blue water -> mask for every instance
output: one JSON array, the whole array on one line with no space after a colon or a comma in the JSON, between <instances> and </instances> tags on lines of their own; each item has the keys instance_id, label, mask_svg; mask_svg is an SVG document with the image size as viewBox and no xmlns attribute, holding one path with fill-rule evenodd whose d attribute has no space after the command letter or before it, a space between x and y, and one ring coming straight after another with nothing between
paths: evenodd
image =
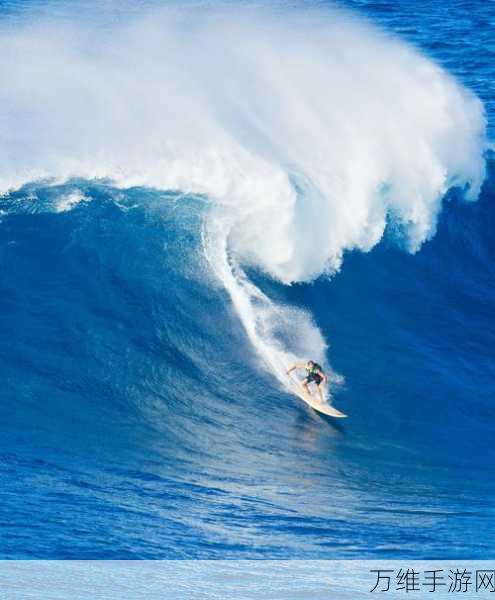
<instances>
[{"instance_id":1,"label":"blue water","mask_svg":"<svg viewBox=\"0 0 495 600\"><path fill-rule=\"evenodd\" d=\"M347 381L335 394L336 405L351 416L339 423L310 411L263 369L225 290L215 282L202 249L202 226L208 207L204 196L142 187L117 188L109 181L74 179L54 185L32 182L0 198L0 390L0 490L0 558L403 558L494 558L495 548L495 360L495 161L488 150L486 179L477 203L464 203L457 189L448 193L435 236L413 255L398 247L392 224L380 244L369 253L349 252L338 275L287 287L252 267L248 275L272 300L307 310L330 344L326 359ZM494 2L384 1L351 0L341 3L411 43L450 72L483 100L488 120L488 138L493 138L495 94ZM38 3L1 2L0 10L10 18L39 10ZM85 198L64 211L55 207L72 192Z\"/></svg>"}]
</instances>

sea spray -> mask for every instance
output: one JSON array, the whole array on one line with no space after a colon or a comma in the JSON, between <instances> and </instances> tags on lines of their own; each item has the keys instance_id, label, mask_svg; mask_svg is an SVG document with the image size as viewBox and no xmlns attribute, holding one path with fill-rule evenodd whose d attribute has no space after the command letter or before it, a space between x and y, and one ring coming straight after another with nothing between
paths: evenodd
<instances>
[{"instance_id":1,"label":"sea spray","mask_svg":"<svg viewBox=\"0 0 495 600\"><path fill-rule=\"evenodd\" d=\"M443 196L452 185L465 189L467 198L476 199L484 176L483 152L485 121L482 103L430 60L412 48L335 8L311 9L278 6L274 8L248 7L196 8L175 6L154 11L109 29L69 20L3 28L0 36L2 129L0 191L5 192L37 179L63 181L73 177L109 179L120 187L144 186L202 194L210 201L209 221L205 225L205 250L215 272L227 289L249 337L263 361L282 381L287 364L297 358L314 358L323 363L326 344L309 314L276 305L246 278L244 267L257 268L285 284L307 281L339 270L346 250L368 251L381 240L388 221L393 220L408 251L415 251L434 234ZM291 342L283 332L289 316L293 323Z\"/></svg>"}]
</instances>

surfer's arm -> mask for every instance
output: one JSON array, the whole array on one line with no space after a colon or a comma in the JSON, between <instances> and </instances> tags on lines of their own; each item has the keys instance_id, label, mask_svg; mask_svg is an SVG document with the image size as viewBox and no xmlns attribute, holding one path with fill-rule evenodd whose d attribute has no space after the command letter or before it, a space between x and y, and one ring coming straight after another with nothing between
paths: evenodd
<instances>
[{"instance_id":1,"label":"surfer's arm","mask_svg":"<svg viewBox=\"0 0 495 600\"><path fill-rule=\"evenodd\" d=\"M326 385L328 382L328 378L324 372L320 370L318 373L322 378Z\"/></svg>"},{"instance_id":2,"label":"surfer's arm","mask_svg":"<svg viewBox=\"0 0 495 600\"><path fill-rule=\"evenodd\" d=\"M295 364L286 371L287 375L290 375L291 372L297 369L301 369L305 367L305 364L301 363L296 363L298 364Z\"/></svg>"}]
</instances>

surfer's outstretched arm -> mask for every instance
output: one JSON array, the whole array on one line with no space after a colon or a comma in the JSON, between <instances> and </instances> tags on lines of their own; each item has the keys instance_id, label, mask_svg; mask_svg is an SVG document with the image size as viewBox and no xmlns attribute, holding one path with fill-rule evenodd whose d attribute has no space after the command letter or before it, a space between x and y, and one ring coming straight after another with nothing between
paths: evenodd
<instances>
[{"instance_id":1,"label":"surfer's outstretched arm","mask_svg":"<svg viewBox=\"0 0 495 600\"><path fill-rule=\"evenodd\" d=\"M286 371L287 375L290 375L292 371L296 370L297 369L302 369L306 366L305 365L304 363L296 363Z\"/></svg>"}]
</instances>

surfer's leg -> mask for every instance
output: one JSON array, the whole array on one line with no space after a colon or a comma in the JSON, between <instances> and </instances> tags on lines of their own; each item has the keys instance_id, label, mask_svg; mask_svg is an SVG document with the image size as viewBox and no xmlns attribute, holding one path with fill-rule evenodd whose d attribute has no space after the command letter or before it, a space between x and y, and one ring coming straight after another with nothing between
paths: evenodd
<instances>
[{"instance_id":1,"label":"surfer's leg","mask_svg":"<svg viewBox=\"0 0 495 600\"><path fill-rule=\"evenodd\" d=\"M308 395L311 395L311 393L309 389L308 384L309 383L308 378L305 378L302 382L302 386L305 391Z\"/></svg>"},{"instance_id":2,"label":"surfer's leg","mask_svg":"<svg viewBox=\"0 0 495 600\"><path fill-rule=\"evenodd\" d=\"M320 383L318 383L317 386L317 388L321 403L323 403L324 402L324 398Z\"/></svg>"}]
</instances>

